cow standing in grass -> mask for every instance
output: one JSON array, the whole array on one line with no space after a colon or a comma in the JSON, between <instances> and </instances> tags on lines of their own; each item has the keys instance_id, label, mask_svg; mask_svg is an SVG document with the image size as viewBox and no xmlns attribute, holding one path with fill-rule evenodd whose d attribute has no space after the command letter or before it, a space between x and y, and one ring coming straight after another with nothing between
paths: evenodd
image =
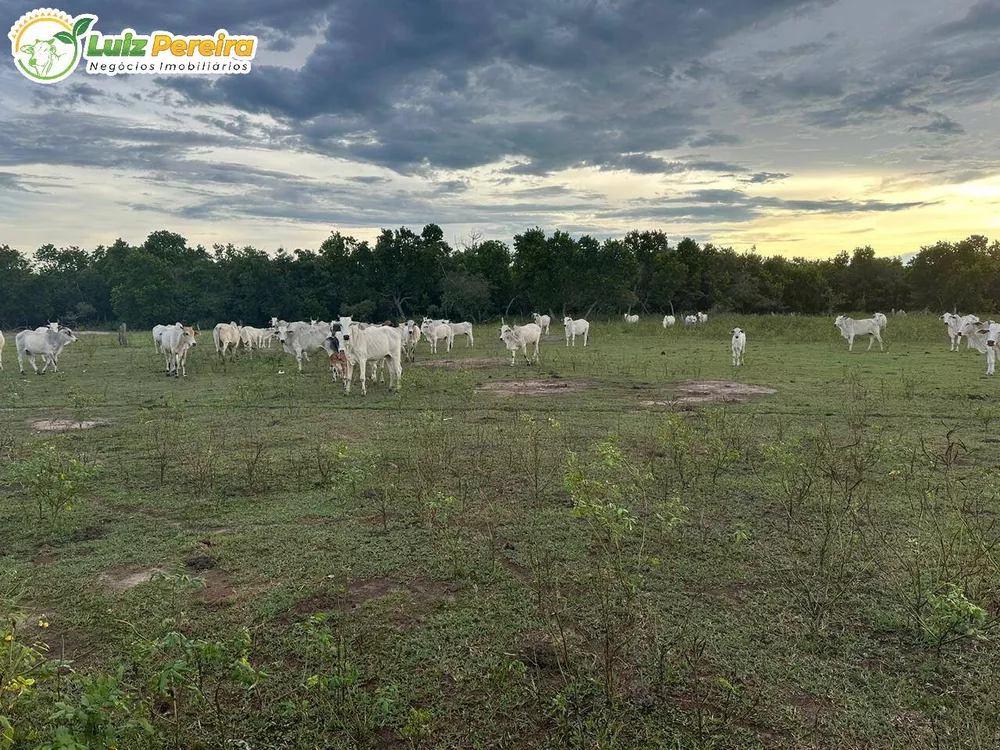
<instances>
[{"instance_id":1,"label":"cow standing in grass","mask_svg":"<svg viewBox=\"0 0 1000 750\"><path fill-rule=\"evenodd\" d=\"M64 347L71 343L76 342L77 338L70 328L61 328L57 331L48 329L43 333L25 330L18 333L15 338L18 356L20 374L24 375L23 359L26 355L35 373L39 375L43 374L51 367L54 373L58 371L58 356ZM44 365L40 372L35 363L35 358L38 354L43 357Z\"/></svg>"},{"instance_id":2,"label":"cow standing in grass","mask_svg":"<svg viewBox=\"0 0 1000 750\"><path fill-rule=\"evenodd\" d=\"M746 336L744 331L737 327L732 330L732 338L731 347L733 359L733 366L741 366L743 363L743 358L746 346Z\"/></svg>"},{"instance_id":3,"label":"cow standing in grass","mask_svg":"<svg viewBox=\"0 0 1000 750\"><path fill-rule=\"evenodd\" d=\"M583 335L583 346L587 346L589 330L589 322L584 319L573 320L570 316L564 318L565 335L567 348L572 344L575 348L575 340L577 335Z\"/></svg>"},{"instance_id":4,"label":"cow standing in grass","mask_svg":"<svg viewBox=\"0 0 1000 750\"><path fill-rule=\"evenodd\" d=\"M857 320L841 315L835 319L834 325L840 330L843 337L849 341L849 351L852 351L854 338L858 335L869 335L870 339L869 347L866 351L870 350L875 340L879 342L880 350L883 350L883 345L880 333L881 329L877 322L873 318L867 319Z\"/></svg>"},{"instance_id":5,"label":"cow standing in grass","mask_svg":"<svg viewBox=\"0 0 1000 750\"><path fill-rule=\"evenodd\" d=\"M541 328L536 324L532 323L521 326L511 326L503 324L501 330L500 337L512 354L511 366L516 364L516 353L519 348L523 354L528 364L532 364L527 352L527 346L534 344L535 361L539 361L539 342L541 335Z\"/></svg>"},{"instance_id":6,"label":"cow standing in grass","mask_svg":"<svg viewBox=\"0 0 1000 750\"><path fill-rule=\"evenodd\" d=\"M196 345L196 338L199 333L192 328L184 326L177 322L174 326L170 326L161 334L161 349L165 357L167 376L186 377L186 359L188 350Z\"/></svg>"}]
</instances>

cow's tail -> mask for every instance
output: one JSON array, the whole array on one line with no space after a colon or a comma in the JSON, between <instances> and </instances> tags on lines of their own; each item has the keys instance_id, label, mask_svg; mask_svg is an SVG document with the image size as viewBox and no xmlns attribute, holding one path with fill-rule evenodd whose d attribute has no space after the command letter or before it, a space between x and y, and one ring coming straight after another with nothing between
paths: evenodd
<instances>
[{"instance_id":1,"label":"cow's tail","mask_svg":"<svg viewBox=\"0 0 1000 750\"><path fill-rule=\"evenodd\" d=\"M215 347L217 353L221 353L221 334L220 329L217 325L213 331L213 339Z\"/></svg>"}]
</instances>

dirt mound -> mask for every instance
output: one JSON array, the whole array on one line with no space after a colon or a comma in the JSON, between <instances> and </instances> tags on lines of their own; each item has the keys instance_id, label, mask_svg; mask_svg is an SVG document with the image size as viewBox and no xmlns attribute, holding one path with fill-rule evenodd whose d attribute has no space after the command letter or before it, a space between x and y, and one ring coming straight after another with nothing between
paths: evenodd
<instances>
[{"instance_id":1,"label":"dirt mound","mask_svg":"<svg viewBox=\"0 0 1000 750\"><path fill-rule=\"evenodd\" d=\"M109 421L100 419L94 420L83 420L83 421L63 419L58 419L54 420L38 420L28 421L28 424L35 430L46 432L57 432L61 431L89 429L109 424Z\"/></svg>"},{"instance_id":2,"label":"dirt mound","mask_svg":"<svg viewBox=\"0 0 1000 750\"><path fill-rule=\"evenodd\" d=\"M649 400L640 402L645 406L702 403L720 402L727 403L740 403L745 402L754 397L776 394L776 389L766 386L745 384L728 381L691 381L675 385L675 394L669 401L661 400Z\"/></svg>"},{"instance_id":3,"label":"dirt mound","mask_svg":"<svg viewBox=\"0 0 1000 750\"><path fill-rule=\"evenodd\" d=\"M490 368L500 366L507 364L509 360L501 359L476 359L471 358L454 360L449 359L437 360L426 360L410 363L410 366L419 367L425 366L434 367L439 367L453 369L477 369Z\"/></svg>"},{"instance_id":4,"label":"dirt mound","mask_svg":"<svg viewBox=\"0 0 1000 750\"><path fill-rule=\"evenodd\" d=\"M586 387L584 383L572 382L530 381L505 381L484 384L478 387L477 391L495 393L499 395L514 396L561 395L579 391Z\"/></svg>"}]
</instances>

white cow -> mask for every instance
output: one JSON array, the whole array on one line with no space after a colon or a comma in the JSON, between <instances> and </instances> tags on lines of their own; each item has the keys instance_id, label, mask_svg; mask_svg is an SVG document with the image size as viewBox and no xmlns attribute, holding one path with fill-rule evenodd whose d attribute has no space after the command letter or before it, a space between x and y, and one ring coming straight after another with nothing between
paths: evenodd
<instances>
[{"instance_id":1,"label":"white cow","mask_svg":"<svg viewBox=\"0 0 1000 750\"><path fill-rule=\"evenodd\" d=\"M3 366L2 357L3 349L5 345L5 339L1 330L0 333L0 370L3 370Z\"/></svg>"},{"instance_id":2,"label":"white cow","mask_svg":"<svg viewBox=\"0 0 1000 750\"><path fill-rule=\"evenodd\" d=\"M51 366L54 372L58 370L58 355L66 345L75 342L77 338L70 328L61 328L57 331L46 328L44 333L26 330L16 334L15 341L17 350L20 374L24 375L23 358L27 356L35 374L43 374ZM40 373L35 363L35 358L38 354L42 356L45 364Z\"/></svg>"},{"instance_id":3,"label":"white cow","mask_svg":"<svg viewBox=\"0 0 1000 750\"><path fill-rule=\"evenodd\" d=\"M242 343L245 349L252 350L255 348L260 349L264 347L265 342L269 342L273 334L270 329L265 329L249 326L245 326L240 329Z\"/></svg>"},{"instance_id":4,"label":"white cow","mask_svg":"<svg viewBox=\"0 0 1000 750\"><path fill-rule=\"evenodd\" d=\"M324 345L327 339L331 334L331 323L321 323L314 325L299 321L293 323L279 326L277 336L278 340L283 346L285 352L296 357L299 372L302 373L302 357L309 361L308 352L317 352L325 349Z\"/></svg>"},{"instance_id":5,"label":"white cow","mask_svg":"<svg viewBox=\"0 0 1000 750\"><path fill-rule=\"evenodd\" d=\"M875 312L872 319L876 321L880 329L884 330L887 325L887 319L885 315L879 312Z\"/></svg>"},{"instance_id":6,"label":"white cow","mask_svg":"<svg viewBox=\"0 0 1000 750\"><path fill-rule=\"evenodd\" d=\"M235 356L235 351L241 340L241 335L239 326L234 322L228 323L220 323L216 325L213 331L213 338L217 354L224 358L228 350L231 348Z\"/></svg>"},{"instance_id":7,"label":"white cow","mask_svg":"<svg viewBox=\"0 0 1000 750\"><path fill-rule=\"evenodd\" d=\"M949 351L958 351L961 339L967 326L971 324L978 324L980 321L978 317L974 315L969 315L961 316L951 313L945 313L939 318L946 324L951 343ZM972 344L967 341L967 346L971 348Z\"/></svg>"},{"instance_id":8,"label":"white cow","mask_svg":"<svg viewBox=\"0 0 1000 750\"><path fill-rule=\"evenodd\" d=\"M450 352L454 339L454 334L452 329L448 322L443 320L434 320L424 318L421 324L421 329L429 344L432 353L437 353L438 342L443 338L446 342L446 350Z\"/></svg>"},{"instance_id":9,"label":"white cow","mask_svg":"<svg viewBox=\"0 0 1000 750\"><path fill-rule=\"evenodd\" d=\"M639 318L638 314L629 314L624 314L624 319L626 323L633 324L638 322Z\"/></svg>"},{"instance_id":10,"label":"white cow","mask_svg":"<svg viewBox=\"0 0 1000 750\"><path fill-rule=\"evenodd\" d=\"M44 333L50 330L54 331L58 331L60 328L60 324L57 322L50 322L45 326L37 327L34 332L40 333Z\"/></svg>"},{"instance_id":11,"label":"white cow","mask_svg":"<svg viewBox=\"0 0 1000 750\"><path fill-rule=\"evenodd\" d=\"M542 315L533 312L532 315L534 321L542 330L545 335L549 335L549 329L551 322L551 317L548 315Z\"/></svg>"},{"instance_id":12,"label":"white cow","mask_svg":"<svg viewBox=\"0 0 1000 750\"><path fill-rule=\"evenodd\" d=\"M403 343L404 353L408 361L413 362L415 359L417 345L421 337L421 329L412 319L405 322L404 329Z\"/></svg>"},{"instance_id":13,"label":"white cow","mask_svg":"<svg viewBox=\"0 0 1000 750\"><path fill-rule=\"evenodd\" d=\"M674 326L676 322L676 319L674 315L665 315L662 324L663 328L667 328L669 326Z\"/></svg>"},{"instance_id":14,"label":"white cow","mask_svg":"<svg viewBox=\"0 0 1000 750\"><path fill-rule=\"evenodd\" d=\"M364 328L357 324L351 324L345 331L340 325L335 323L330 336L332 348L336 351L345 351L347 356L347 376L344 380L346 393L350 392L353 367L358 366L363 396L367 394L367 383L366 370L369 362L378 363L385 359L389 367L389 387L398 391L402 370L402 337L400 329L384 326L372 326Z\"/></svg>"},{"instance_id":15,"label":"white cow","mask_svg":"<svg viewBox=\"0 0 1000 750\"><path fill-rule=\"evenodd\" d=\"M179 322L169 327L161 334L161 350L165 356L166 370L166 375L181 376L186 377L186 358L189 349L197 345L196 338L199 332L192 328L184 326Z\"/></svg>"},{"instance_id":16,"label":"white cow","mask_svg":"<svg viewBox=\"0 0 1000 750\"><path fill-rule=\"evenodd\" d=\"M474 346L473 327L470 322L462 322L458 323L448 323L452 332L452 342L456 336L463 335L467 336L467 347Z\"/></svg>"},{"instance_id":17,"label":"white cow","mask_svg":"<svg viewBox=\"0 0 1000 750\"><path fill-rule=\"evenodd\" d=\"M157 325L152 328L152 333L154 344L154 350L158 353L162 353L162 334L171 326L163 325ZM180 323L176 324L180 326Z\"/></svg>"},{"instance_id":18,"label":"white cow","mask_svg":"<svg viewBox=\"0 0 1000 750\"><path fill-rule=\"evenodd\" d=\"M706 323L708 320L708 315L702 312L697 312L697 322L702 323Z\"/></svg>"},{"instance_id":19,"label":"white cow","mask_svg":"<svg viewBox=\"0 0 1000 750\"><path fill-rule=\"evenodd\" d=\"M684 324L689 325L698 324L698 317L694 315L688 315L684 317Z\"/></svg>"},{"instance_id":20,"label":"white cow","mask_svg":"<svg viewBox=\"0 0 1000 750\"><path fill-rule=\"evenodd\" d=\"M880 350L883 350L879 324L872 318L868 319L857 320L841 315L835 319L834 325L840 330L843 337L849 341L849 351L852 351L854 338L858 335L869 335L870 339L869 347L866 351L870 350L875 340L879 342Z\"/></svg>"},{"instance_id":21,"label":"white cow","mask_svg":"<svg viewBox=\"0 0 1000 750\"><path fill-rule=\"evenodd\" d=\"M570 316L564 318L566 345L570 347L570 341L575 348L575 339L577 335L582 335L584 340L582 345L587 346L589 330L589 322L584 319L573 320Z\"/></svg>"},{"instance_id":22,"label":"white cow","mask_svg":"<svg viewBox=\"0 0 1000 750\"><path fill-rule=\"evenodd\" d=\"M995 371L996 351L998 338L1000 338L1000 325L992 321L969 323L963 327L962 332L966 339L969 346L986 355L987 361L987 375L993 375Z\"/></svg>"},{"instance_id":23,"label":"white cow","mask_svg":"<svg viewBox=\"0 0 1000 750\"><path fill-rule=\"evenodd\" d=\"M503 324L500 333L500 337L512 354L512 367L516 362L516 352L519 348L524 355L528 364L532 364L527 352L527 347L532 344L534 345L535 362L539 361L539 342L541 335L541 326L532 323L521 326L511 326Z\"/></svg>"},{"instance_id":24,"label":"white cow","mask_svg":"<svg viewBox=\"0 0 1000 750\"><path fill-rule=\"evenodd\" d=\"M732 344L733 366L742 366L746 345L746 336L744 331L737 327L732 330Z\"/></svg>"}]
</instances>

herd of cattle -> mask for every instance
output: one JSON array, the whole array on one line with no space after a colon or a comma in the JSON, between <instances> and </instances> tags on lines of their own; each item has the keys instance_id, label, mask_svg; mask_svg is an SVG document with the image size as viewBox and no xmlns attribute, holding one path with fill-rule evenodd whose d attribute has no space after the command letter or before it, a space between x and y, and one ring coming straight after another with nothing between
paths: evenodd
<instances>
[{"instance_id":1,"label":"herd of cattle","mask_svg":"<svg viewBox=\"0 0 1000 750\"><path fill-rule=\"evenodd\" d=\"M356 370L359 374L363 394L367 392L367 379L377 380L383 364L389 372L389 389L398 389L404 360L414 362L417 345L422 338L427 340L431 353L436 353L442 340L450 353L457 337L465 336L467 348L475 345L472 323L426 318L418 325L413 319L402 323L367 324L343 317L333 321L288 322L274 317L266 329L221 322L213 330L214 347L219 357L268 348L276 338L286 353L295 356L299 372L310 354L322 352L329 358L333 379L341 379L348 394ZM18 332L15 338L20 372L24 375L25 356L36 374L58 370L58 357L65 347L78 339L72 330L53 322L46 326ZM967 346L987 356L987 375L994 375L999 324L992 321L983 322L976 316L945 313L939 319L946 325L952 351L957 351L964 336ZM179 323L155 326L152 332L155 349L165 357L166 375L186 377L187 351L196 345L199 330ZM538 358L541 337L548 334L552 316L533 313L534 323L511 326L502 321L499 337L511 354L511 366L515 364L519 350L529 365ZM886 315L876 312L871 319L855 319L841 315L833 322L852 350L855 337L869 335L869 351L876 340L883 350L882 333L887 325ZM566 347L575 346L577 336L583 336L583 346L587 346L590 324L586 319L563 318ZM740 328L732 329L731 348L734 366L742 366L746 348L746 333ZM709 316L700 312L682 318L685 325L705 324ZM663 329L675 325L677 318L668 314L662 321ZM626 313L623 320L630 324L638 323L639 315ZM0 370L5 339L0 331ZM41 355L45 366L39 371L34 359Z\"/></svg>"}]
</instances>

